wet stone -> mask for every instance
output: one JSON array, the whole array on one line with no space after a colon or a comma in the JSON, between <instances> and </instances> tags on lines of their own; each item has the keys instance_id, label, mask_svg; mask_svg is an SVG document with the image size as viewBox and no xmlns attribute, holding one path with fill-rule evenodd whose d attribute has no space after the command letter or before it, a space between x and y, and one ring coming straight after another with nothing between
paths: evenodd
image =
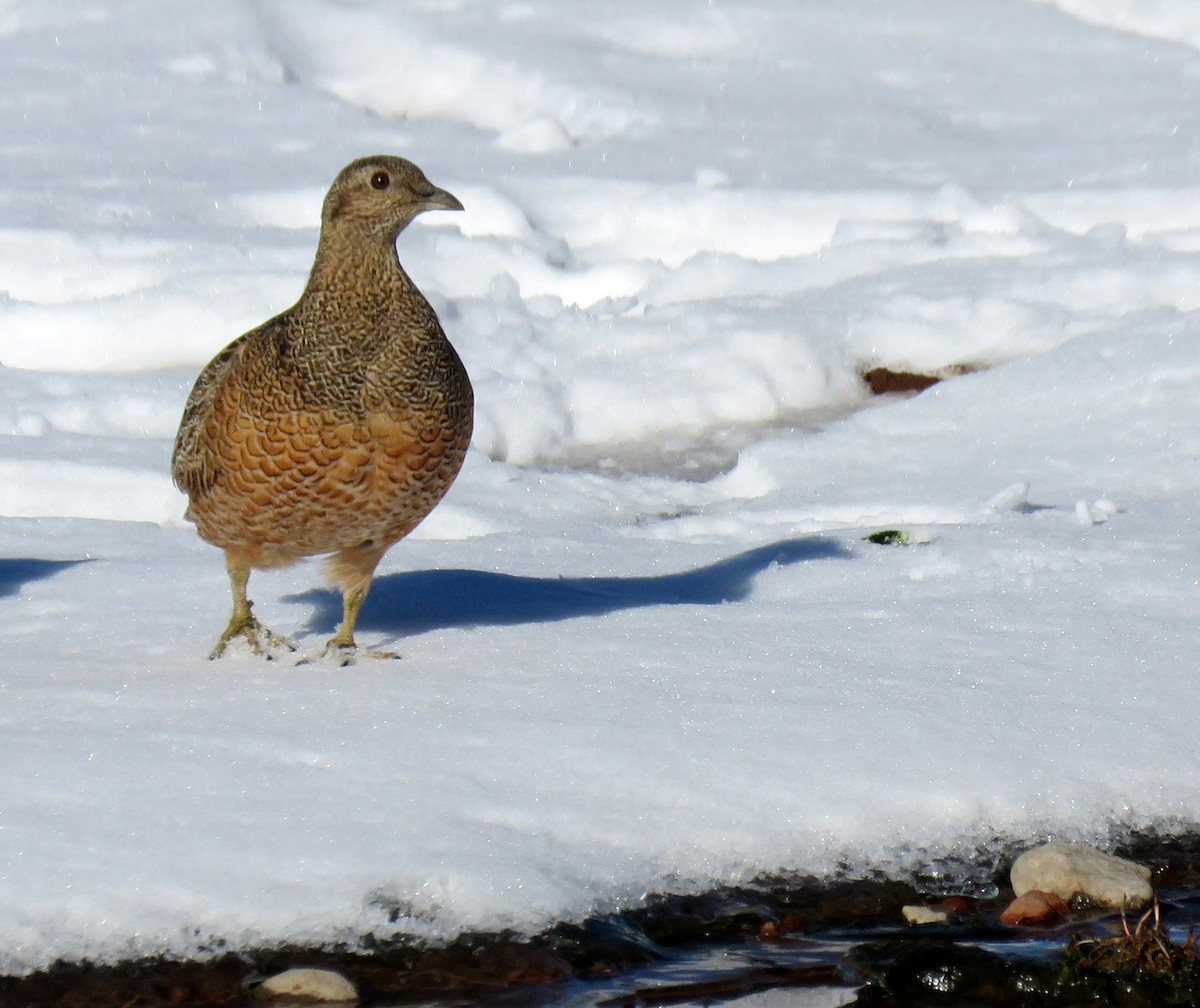
<instances>
[{"instance_id":1,"label":"wet stone","mask_svg":"<svg viewBox=\"0 0 1200 1008\"><path fill-rule=\"evenodd\" d=\"M1051 927L1066 918L1070 911L1069 905L1055 894L1033 889L1018 896L1000 915L1000 923L1004 925L1030 927Z\"/></svg>"},{"instance_id":2,"label":"wet stone","mask_svg":"<svg viewBox=\"0 0 1200 1008\"><path fill-rule=\"evenodd\" d=\"M956 916L949 911L936 909L929 906L921 905L907 905L902 908L902 914L906 922L915 926L922 926L948 923Z\"/></svg>"},{"instance_id":3,"label":"wet stone","mask_svg":"<svg viewBox=\"0 0 1200 1008\"><path fill-rule=\"evenodd\" d=\"M1137 910L1149 903L1154 894L1150 883L1151 869L1082 844L1054 841L1027 851L1018 857L1011 870L1012 888L1018 896L1033 890L1051 893L1064 900L1082 899L1095 906Z\"/></svg>"},{"instance_id":4,"label":"wet stone","mask_svg":"<svg viewBox=\"0 0 1200 1008\"><path fill-rule=\"evenodd\" d=\"M270 977L253 986L252 991L257 1000L279 1005L330 1004L357 1004L358 993L354 985L345 977L333 970L310 968L292 968Z\"/></svg>"}]
</instances>

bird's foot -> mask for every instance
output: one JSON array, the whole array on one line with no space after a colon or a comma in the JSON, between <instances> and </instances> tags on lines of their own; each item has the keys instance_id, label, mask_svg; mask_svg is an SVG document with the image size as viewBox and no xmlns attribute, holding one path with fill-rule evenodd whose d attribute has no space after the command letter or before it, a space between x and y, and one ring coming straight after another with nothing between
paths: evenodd
<instances>
[{"instance_id":1,"label":"bird's foot","mask_svg":"<svg viewBox=\"0 0 1200 1008\"><path fill-rule=\"evenodd\" d=\"M324 649L318 655L300 659L296 665L303 665L329 661L340 667L345 667L356 664L359 659L399 660L402 656L395 652L367 649L361 649L353 642L347 644L334 638L328 642Z\"/></svg>"},{"instance_id":2,"label":"bird's foot","mask_svg":"<svg viewBox=\"0 0 1200 1008\"><path fill-rule=\"evenodd\" d=\"M221 636L209 656L210 661L225 655L229 643L237 639L244 640L252 654L268 660L274 660L280 652L287 653L296 651L295 646L284 637L270 630L253 617L238 620L232 620Z\"/></svg>"}]
</instances>

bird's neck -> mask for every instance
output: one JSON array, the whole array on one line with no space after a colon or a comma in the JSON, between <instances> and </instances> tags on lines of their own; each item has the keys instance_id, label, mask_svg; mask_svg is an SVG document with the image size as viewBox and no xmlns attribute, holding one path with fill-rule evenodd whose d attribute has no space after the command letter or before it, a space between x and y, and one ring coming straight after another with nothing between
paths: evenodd
<instances>
[{"instance_id":1,"label":"bird's neck","mask_svg":"<svg viewBox=\"0 0 1200 1008\"><path fill-rule=\"evenodd\" d=\"M335 234L323 233L304 295L292 310L297 319L302 342L313 344L305 351L318 355L337 352L339 347L352 354L370 353L400 339L411 352L419 352L422 344L441 335L441 329L431 307L400 265L393 239L365 240L359 235L348 241ZM353 342L329 341L327 334L334 331L353 336Z\"/></svg>"},{"instance_id":2,"label":"bird's neck","mask_svg":"<svg viewBox=\"0 0 1200 1008\"><path fill-rule=\"evenodd\" d=\"M361 296L378 297L381 292L394 297L416 289L399 263L394 237L346 235L336 231L323 231L320 240L305 294L332 293L337 297L353 300Z\"/></svg>"}]
</instances>

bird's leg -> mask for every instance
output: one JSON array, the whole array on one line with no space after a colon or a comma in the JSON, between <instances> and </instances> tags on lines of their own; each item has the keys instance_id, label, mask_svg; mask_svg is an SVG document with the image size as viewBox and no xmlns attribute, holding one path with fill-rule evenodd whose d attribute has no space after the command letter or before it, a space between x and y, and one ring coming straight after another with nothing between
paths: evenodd
<instances>
[{"instance_id":1,"label":"bird's leg","mask_svg":"<svg viewBox=\"0 0 1200 1008\"><path fill-rule=\"evenodd\" d=\"M233 600L233 610L228 624L209 656L210 660L221 657L232 639L243 637L253 653L271 659L271 648L283 648L294 651L293 646L284 638L266 628L252 615L252 604L247 597L247 587L249 576L249 567L229 567L229 575Z\"/></svg>"},{"instance_id":2,"label":"bird's leg","mask_svg":"<svg viewBox=\"0 0 1200 1008\"><path fill-rule=\"evenodd\" d=\"M374 570L386 549L370 542L362 546L341 551L330 559L328 572L331 580L341 587L343 599L343 617L336 633L329 641L322 654L322 658L334 658L341 666L352 665L359 652L354 633L360 609L368 593ZM366 655L373 658L399 658L396 653L369 650Z\"/></svg>"},{"instance_id":3,"label":"bird's leg","mask_svg":"<svg viewBox=\"0 0 1200 1008\"><path fill-rule=\"evenodd\" d=\"M397 659L401 656L395 652L374 650L360 652L354 637L354 630L360 608L368 593L369 585L347 590L343 592L343 619L335 635L328 642L322 654L322 658L333 658L343 667L353 664L359 655L376 659Z\"/></svg>"},{"instance_id":4,"label":"bird's leg","mask_svg":"<svg viewBox=\"0 0 1200 1008\"><path fill-rule=\"evenodd\" d=\"M367 593L369 586L343 590L343 618L338 630L328 643L325 650L325 656L341 658L340 664L345 665L351 664L357 651L357 644L354 638L354 631L359 611Z\"/></svg>"},{"instance_id":5,"label":"bird's leg","mask_svg":"<svg viewBox=\"0 0 1200 1008\"><path fill-rule=\"evenodd\" d=\"M356 624L359 611L368 591L368 587L360 587L343 592L343 618L336 634L329 642L330 647L347 648L353 649L357 647L354 637L354 628Z\"/></svg>"}]
</instances>

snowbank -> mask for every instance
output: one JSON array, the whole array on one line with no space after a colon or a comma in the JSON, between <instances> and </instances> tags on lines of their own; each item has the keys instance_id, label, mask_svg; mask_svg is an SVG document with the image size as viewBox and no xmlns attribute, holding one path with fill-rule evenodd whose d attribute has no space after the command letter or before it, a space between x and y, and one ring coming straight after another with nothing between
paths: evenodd
<instances>
[{"instance_id":1,"label":"snowbank","mask_svg":"<svg viewBox=\"0 0 1200 1008\"><path fill-rule=\"evenodd\" d=\"M1195 684L1200 347L1194 138L1200 129L1200 75L1187 5L997 0L753 7L466 3L416 6L218 1L201 16L155 4L8 3L0 20L0 121L7 171L0 193L0 756L0 972L32 970L59 958L100 958L400 932L445 939L466 928L524 928L777 869L827 872L847 860L888 868L968 854L997 835L1052 834L1103 841L1111 829L1196 818ZM399 252L468 363L479 401L476 438L461 479L443 506L386 559L359 623L364 643L400 648L404 660L350 667L204 660L229 605L220 555L194 537L166 470L176 422L194 374L224 343L295 300L310 265L323 187L350 158L382 149L412 157L468 209L414 224ZM310 564L252 579L258 614L310 655L332 631L340 605ZM876 365L926 372L963 364L975 370L914 398L870 401L858 373ZM863 540L879 528L905 528L914 545L886 547Z\"/></svg>"}]
</instances>

